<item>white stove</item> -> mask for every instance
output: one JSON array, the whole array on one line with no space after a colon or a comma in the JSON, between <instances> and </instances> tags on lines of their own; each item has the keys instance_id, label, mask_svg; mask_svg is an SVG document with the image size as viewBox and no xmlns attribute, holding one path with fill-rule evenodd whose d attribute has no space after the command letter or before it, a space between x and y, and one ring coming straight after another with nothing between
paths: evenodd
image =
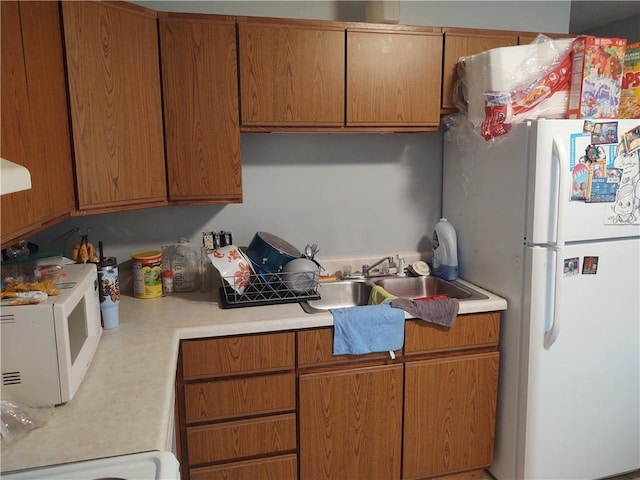
<instances>
[{"instance_id":1,"label":"white stove","mask_svg":"<svg viewBox=\"0 0 640 480\"><path fill-rule=\"evenodd\" d=\"M135 480L180 480L179 464L175 456L171 452L161 451L152 451L140 453L65 464L22 471L2 475L2 480L87 480L112 479Z\"/></svg>"}]
</instances>

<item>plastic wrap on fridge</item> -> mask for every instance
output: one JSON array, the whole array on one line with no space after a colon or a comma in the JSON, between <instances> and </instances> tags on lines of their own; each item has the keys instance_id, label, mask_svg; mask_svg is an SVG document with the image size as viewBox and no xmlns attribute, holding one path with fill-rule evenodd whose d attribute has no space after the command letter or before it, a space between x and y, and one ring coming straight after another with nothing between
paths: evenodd
<instances>
[{"instance_id":1,"label":"plastic wrap on fridge","mask_svg":"<svg viewBox=\"0 0 640 480\"><path fill-rule=\"evenodd\" d=\"M547 118L565 118L568 104L571 68L571 52L572 38L554 40L540 33L532 44L497 48L478 54L461 58L457 65L459 79L454 87L454 102L459 111L471 125L474 132L489 141L496 141L508 133L512 124L542 117ZM460 126L461 122L449 121L448 123ZM460 134L465 135L465 131L461 129Z\"/></svg>"}]
</instances>

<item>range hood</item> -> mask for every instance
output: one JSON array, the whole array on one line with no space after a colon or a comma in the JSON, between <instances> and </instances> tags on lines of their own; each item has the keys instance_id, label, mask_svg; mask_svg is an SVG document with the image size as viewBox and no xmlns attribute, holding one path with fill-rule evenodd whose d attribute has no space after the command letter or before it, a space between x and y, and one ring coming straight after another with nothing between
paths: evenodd
<instances>
[{"instance_id":1,"label":"range hood","mask_svg":"<svg viewBox=\"0 0 640 480\"><path fill-rule=\"evenodd\" d=\"M31 189L31 175L27 168L0 157L0 195Z\"/></svg>"}]
</instances>

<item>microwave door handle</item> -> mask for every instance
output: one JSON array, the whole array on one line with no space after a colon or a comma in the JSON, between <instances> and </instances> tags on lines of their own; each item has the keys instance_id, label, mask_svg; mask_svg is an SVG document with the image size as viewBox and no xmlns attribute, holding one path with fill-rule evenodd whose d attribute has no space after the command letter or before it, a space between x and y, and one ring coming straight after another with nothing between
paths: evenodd
<instances>
[{"instance_id":1,"label":"microwave door handle","mask_svg":"<svg viewBox=\"0 0 640 480\"><path fill-rule=\"evenodd\" d=\"M557 339L560 332L559 306L558 304L561 297L562 283L558 276L563 272L564 264L563 252L565 243L564 238L564 233L562 227L565 215L565 207L568 202L568 196L569 180L568 173L562 165L568 165L566 153L561 138L557 136L552 140L552 156L558 169L558 184L556 202L557 206L556 225L556 238L554 248L555 260L552 273L549 277L554 283L554 287L552 291L553 298L551 300L553 306L552 313L552 323L550 329L544 333L544 348L548 350L551 348Z\"/></svg>"}]
</instances>

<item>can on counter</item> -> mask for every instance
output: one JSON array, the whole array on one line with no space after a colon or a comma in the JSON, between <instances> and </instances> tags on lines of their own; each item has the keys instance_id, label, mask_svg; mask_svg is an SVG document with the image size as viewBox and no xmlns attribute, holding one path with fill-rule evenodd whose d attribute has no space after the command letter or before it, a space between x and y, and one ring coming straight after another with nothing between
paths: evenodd
<instances>
[{"instance_id":1,"label":"can on counter","mask_svg":"<svg viewBox=\"0 0 640 480\"><path fill-rule=\"evenodd\" d=\"M134 295L137 298L147 299L161 297L162 295L162 255L160 251L154 250L149 250L132 254L133 285Z\"/></svg>"}]
</instances>

